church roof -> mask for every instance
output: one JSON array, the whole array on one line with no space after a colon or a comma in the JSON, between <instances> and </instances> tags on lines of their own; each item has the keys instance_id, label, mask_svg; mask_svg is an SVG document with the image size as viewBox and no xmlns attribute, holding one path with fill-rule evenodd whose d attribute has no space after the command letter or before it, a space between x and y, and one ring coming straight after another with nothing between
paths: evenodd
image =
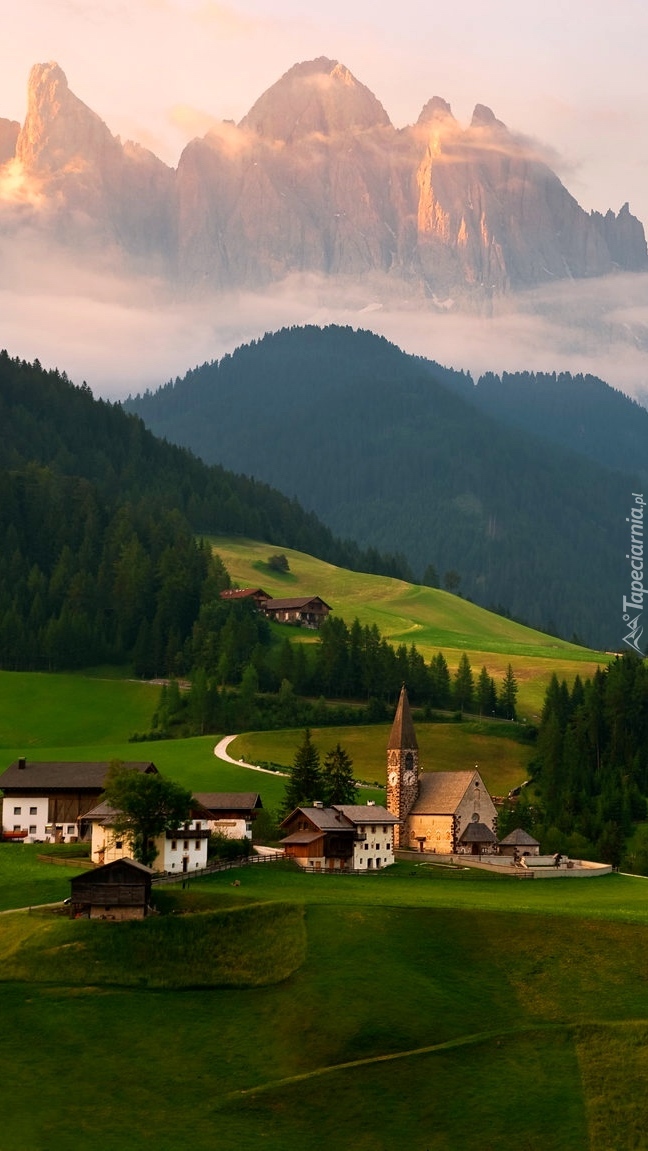
<instances>
[{"instance_id":1,"label":"church roof","mask_svg":"<svg viewBox=\"0 0 648 1151\"><path fill-rule=\"evenodd\" d=\"M523 829L516 828L500 841L500 845L509 846L539 846L539 842Z\"/></svg>"},{"instance_id":2,"label":"church roof","mask_svg":"<svg viewBox=\"0 0 648 1151\"><path fill-rule=\"evenodd\" d=\"M491 828L480 822L471 822L465 829L459 838L459 842L464 843L496 843L496 837Z\"/></svg>"},{"instance_id":3,"label":"church roof","mask_svg":"<svg viewBox=\"0 0 648 1151\"><path fill-rule=\"evenodd\" d=\"M403 684L388 744L388 750L400 750L419 749L413 723L406 688Z\"/></svg>"},{"instance_id":4,"label":"church roof","mask_svg":"<svg viewBox=\"0 0 648 1151\"><path fill-rule=\"evenodd\" d=\"M475 778L479 778L476 771L461 771L459 772L426 772L421 774L419 778L419 793L411 810L413 814L454 814L468 788Z\"/></svg>"}]
</instances>

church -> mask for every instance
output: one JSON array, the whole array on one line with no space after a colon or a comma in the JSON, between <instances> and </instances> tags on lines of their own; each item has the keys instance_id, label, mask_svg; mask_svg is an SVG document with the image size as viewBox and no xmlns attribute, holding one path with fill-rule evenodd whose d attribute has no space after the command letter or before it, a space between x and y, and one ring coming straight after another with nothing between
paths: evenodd
<instances>
[{"instance_id":1,"label":"church","mask_svg":"<svg viewBox=\"0 0 648 1151\"><path fill-rule=\"evenodd\" d=\"M387 810L400 821L394 828L396 847L424 852L448 854L479 854L492 852L497 842L496 831L497 815L495 806L477 770L449 772L426 772L420 770L418 746L405 685L400 696L388 744L387 757Z\"/></svg>"}]
</instances>

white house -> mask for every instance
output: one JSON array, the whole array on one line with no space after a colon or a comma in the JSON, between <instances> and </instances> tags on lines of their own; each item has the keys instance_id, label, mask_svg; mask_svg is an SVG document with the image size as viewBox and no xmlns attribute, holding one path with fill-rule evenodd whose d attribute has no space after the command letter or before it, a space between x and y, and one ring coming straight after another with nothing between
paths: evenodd
<instances>
[{"instance_id":1,"label":"white house","mask_svg":"<svg viewBox=\"0 0 648 1151\"><path fill-rule=\"evenodd\" d=\"M197 818L192 811L192 818L184 822L181 828L157 837L154 841L158 853L152 865L154 870L160 872L190 872L206 867L208 855L209 828L205 817ZM118 835L114 829L114 809L102 802L84 816L91 826L91 858L96 864L101 865L132 856L132 846L129 837Z\"/></svg>"}]
</instances>

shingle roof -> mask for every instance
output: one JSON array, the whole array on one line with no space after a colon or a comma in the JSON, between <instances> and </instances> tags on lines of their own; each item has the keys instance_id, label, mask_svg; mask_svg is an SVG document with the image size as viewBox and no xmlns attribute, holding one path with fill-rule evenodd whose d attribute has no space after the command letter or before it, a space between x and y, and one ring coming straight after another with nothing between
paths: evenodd
<instances>
[{"instance_id":1,"label":"shingle roof","mask_svg":"<svg viewBox=\"0 0 648 1151\"><path fill-rule=\"evenodd\" d=\"M220 592L220 598L227 599L243 599L252 597L259 598L270 598L268 594L261 588L245 588L243 589L225 589Z\"/></svg>"},{"instance_id":2,"label":"shingle roof","mask_svg":"<svg viewBox=\"0 0 648 1151\"><path fill-rule=\"evenodd\" d=\"M411 714L409 702L405 685L403 685L401 691L388 743L388 750L399 749L397 750L418 749L418 745Z\"/></svg>"},{"instance_id":3,"label":"shingle roof","mask_svg":"<svg viewBox=\"0 0 648 1151\"><path fill-rule=\"evenodd\" d=\"M102 802L84 814L83 818L87 820L91 820L104 823L109 827L116 810L106 802Z\"/></svg>"},{"instance_id":4,"label":"shingle roof","mask_svg":"<svg viewBox=\"0 0 648 1151\"><path fill-rule=\"evenodd\" d=\"M322 838L323 831L299 831L291 834L279 841L283 844L308 845Z\"/></svg>"},{"instance_id":5,"label":"shingle roof","mask_svg":"<svg viewBox=\"0 0 648 1151\"><path fill-rule=\"evenodd\" d=\"M302 608L315 603L319 603L330 610L330 605L326 604L318 595L302 597L281 599L272 598L267 600L264 606L264 610L286 610Z\"/></svg>"},{"instance_id":6,"label":"shingle roof","mask_svg":"<svg viewBox=\"0 0 648 1151\"><path fill-rule=\"evenodd\" d=\"M476 771L462 771L460 772L423 772L419 778L419 794L412 808L412 814L454 814L472 781L479 776Z\"/></svg>"},{"instance_id":7,"label":"shingle roof","mask_svg":"<svg viewBox=\"0 0 648 1151\"><path fill-rule=\"evenodd\" d=\"M500 841L500 845L509 846L539 846L539 841L535 839L523 829L517 828L512 831L505 838Z\"/></svg>"},{"instance_id":8,"label":"shingle roof","mask_svg":"<svg viewBox=\"0 0 648 1151\"><path fill-rule=\"evenodd\" d=\"M331 807L299 807L289 814L282 822L280 826L285 827L290 823L296 814L301 813L306 817L313 826L323 831L353 831L353 825L337 810Z\"/></svg>"},{"instance_id":9,"label":"shingle roof","mask_svg":"<svg viewBox=\"0 0 648 1151\"><path fill-rule=\"evenodd\" d=\"M209 793L197 792L193 794L197 802L210 811L226 810L247 811L262 807L262 803L259 793Z\"/></svg>"},{"instance_id":10,"label":"shingle roof","mask_svg":"<svg viewBox=\"0 0 648 1151\"><path fill-rule=\"evenodd\" d=\"M480 822L470 822L459 837L459 842L466 843L492 843L496 842L496 837L491 828Z\"/></svg>"},{"instance_id":11,"label":"shingle roof","mask_svg":"<svg viewBox=\"0 0 648 1151\"><path fill-rule=\"evenodd\" d=\"M102 791L110 766L110 762L86 762L52 761L37 762L17 760L10 765L0 777L0 789L15 791L18 787L21 791L32 792L37 789L45 791L63 790ZM144 773L157 770L154 764L149 762L124 762L123 767Z\"/></svg>"},{"instance_id":12,"label":"shingle roof","mask_svg":"<svg viewBox=\"0 0 648 1151\"><path fill-rule=\"evenodd\" d=\"M382 806L374 805L339 805L334 805L335 810L342 812L344 816L353 823L388 824L397 824L399 819Z\"/></svg>"}]
</instances>

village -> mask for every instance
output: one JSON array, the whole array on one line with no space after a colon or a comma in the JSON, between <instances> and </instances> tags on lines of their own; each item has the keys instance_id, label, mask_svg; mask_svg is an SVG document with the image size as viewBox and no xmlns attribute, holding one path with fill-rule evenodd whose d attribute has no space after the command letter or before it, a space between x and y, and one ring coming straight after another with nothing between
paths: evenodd
<instances>
[{"instance_id":1,"label":"village","mask_svg":"<svg viewBox=\"0 0 648 1151\"><path fill-rule=\"evenodd\" d=\"M437 772L420 770L418 745L406 689L403 685L388 742L386 803L344 804L298 806L280 823L283 835L277 848L256 847L249 859L287 860L310 872L344 872L359 875L380 871L400 858L449 866L470 866L522 878L594 877L610 873L610 865L540 853L540 842L520 827L497 840L497 809L477 769ZM115 810L102 798L110 766L107 762L32 762L20 757L1 774L3 840L16 843L88 843L91 869L71 881L70 907L72 915L115 920L144 917L149 910L152 880L208 873L208 842L213 833L251 844L254 819L263 805L259 793L196 793L184 823L155 838L152 868L135 861L129 837L115 828ZM144 775L158 774L154 762L125 762L123 769Z\"/></svg>"}]
</instances>

